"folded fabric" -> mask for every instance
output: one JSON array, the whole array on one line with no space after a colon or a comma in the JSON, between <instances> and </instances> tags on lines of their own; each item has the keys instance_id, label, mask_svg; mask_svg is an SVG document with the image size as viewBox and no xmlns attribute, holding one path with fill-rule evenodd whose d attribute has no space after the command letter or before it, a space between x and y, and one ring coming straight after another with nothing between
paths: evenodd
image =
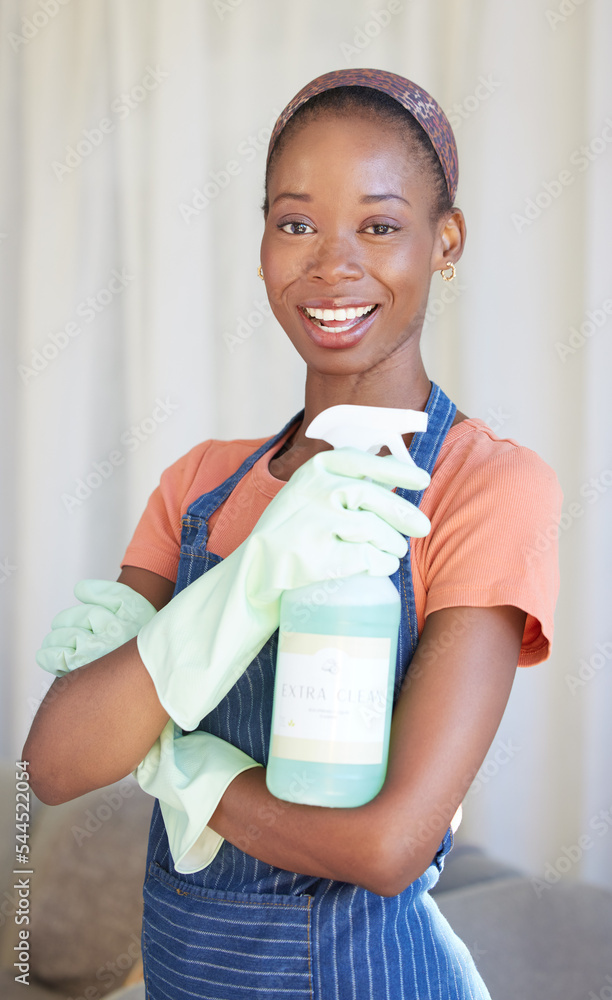
<instances>
[{"instance_id":1,"label":"folded fabric","mask_svg":"<svg viewBox=\"0 0 612 1000\"><path fill-rule=\"evenodd\" d=\"M145 791L158 798L168 835L170 850L177 870L184 873L194 872L210 864L221 846L223 838L206 826L231 780L244 770L261 765L232 745L208 733L196 732L184 736L171 718L146 756L132 773ZM62 611L52 620L52 632L44 638L42 647L36 654L37 664L52 673L62 675L106 654L138 634L141 627L155 615L156 610L147 600L127 586L118 582L85 579L74 587L75 596L86 603Z\"/></svg>"},{"instance_id":2,"label":"folded fabric","mask_svg":"<svg viewBox=\"0 0 612 1000\"><path fill-rule=\"evenodd\" d=\"M210 713L229 691L279 625L281 592L334 577L348 577L362 572L383 576L395 573L407 549L406 536L422 537L430 530L430 521L417 507L380 484L394 485L409 489L424 489L431 480L427 472L392 456L376 456L348 447L319 453L302 465L269 503L248 537L230 555L185 587L140 630L137 642L141 659L150 674L163 708L185 730L195 730L200 720Z\"/></svg>"}]
</instances>

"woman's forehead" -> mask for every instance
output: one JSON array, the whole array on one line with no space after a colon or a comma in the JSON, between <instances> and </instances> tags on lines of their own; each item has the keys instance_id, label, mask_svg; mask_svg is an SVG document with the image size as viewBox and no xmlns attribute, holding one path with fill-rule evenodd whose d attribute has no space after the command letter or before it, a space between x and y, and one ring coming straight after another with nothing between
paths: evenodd
<instances>
[{"instance_id":1,"label":"woman's forehead","mask_svg":"<svg viewBox=\"0 0 612 1000\"><path fill-rule=\"evenodd\" d=\"M416 171L422 171L423 158L416 140L408 133L381 116L360 109L342 114L329 111L301 123L299 128L287 137L271 164L270 181L277 180L287 174L306 176L314 173L325 175L340 170L349 178L356 174L395 174L399 179L413 176Z\"/></svg>"}]
</instances>

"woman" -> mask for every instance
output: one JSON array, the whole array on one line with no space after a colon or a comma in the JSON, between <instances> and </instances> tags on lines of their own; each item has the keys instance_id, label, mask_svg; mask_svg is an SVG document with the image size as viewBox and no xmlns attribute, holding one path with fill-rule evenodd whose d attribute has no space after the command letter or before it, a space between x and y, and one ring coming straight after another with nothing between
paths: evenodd
<instances>
[{"instance_id":1,"label":"woman","mask_svg":"<svg viewBox=\"0 0 612 1000\"><path fill-rule=\"evenodd\" d=\"M425 373L419 343L432 274L451 281L465 242L464 216L453 204L457 183L456 148L450 125L433 98L410 81L383 71L350 69L323 75L306 86L282 112L269 142L260 271L274 314L308 367L304 408L269 440L206 441L165 471L125 555L118 584L74 588L86 611L60 614L38 662L59 674L93 660L89 640L115 649L78 671L35 720L23 754L31 763L33 788L45 802L60 802L134 772L155 797L144 890L143 951L148 998L315 997L319 1000L489 997L473 960L430 896L452 843L462 800L488 751L506 706L516 668L540 662L549 655L558 582L556 551L529 558L537 533L559 516L561 496L555 474L532 451L497 437L483 421L463 415ZM279 801L265 786L280 597L283 588L364 570L392 577L403 599L389 763L383 790L358 809L331 809ZM304 433L317 413L340 402L428 411L428 431L403 437L422 473L387 457L337 451Z\"/></svg>"}]
</instances>

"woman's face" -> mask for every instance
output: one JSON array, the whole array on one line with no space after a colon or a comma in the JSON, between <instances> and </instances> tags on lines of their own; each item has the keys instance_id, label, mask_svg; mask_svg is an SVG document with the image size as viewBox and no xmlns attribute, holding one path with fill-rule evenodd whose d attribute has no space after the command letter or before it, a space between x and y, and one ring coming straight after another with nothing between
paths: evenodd
<instances>
[{"instance_id":1,"label":"woman's face","mask_svg":"<svg viewBox=\"0 0 612 1000\"><path fill-rule=\"evenodd\" d=\"M261 249L261 259L270 303L274 314L309 367L328 373L364 372L388 360L397 361L408 351L416 351L427 302L431 275L449 259L458 260L463 240L463 219L459 211L448 220L432 222L433 187L419 157L412 154L410 144L392 128L361 114L339 117L328 114L305 125L291 137L274 162L269 180L269 208Z\"/></svg>"}]
</instances>

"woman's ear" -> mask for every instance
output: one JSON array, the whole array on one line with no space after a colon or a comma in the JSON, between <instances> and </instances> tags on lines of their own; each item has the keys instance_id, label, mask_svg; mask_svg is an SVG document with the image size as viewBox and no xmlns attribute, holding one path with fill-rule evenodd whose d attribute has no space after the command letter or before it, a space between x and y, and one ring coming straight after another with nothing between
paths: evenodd
<instances>
[{"instance_id":1,"label":"woman's ear","mask_svg":"<svg viewBox=\"0 0 612 1000\"><path fill-rule=\"evenodd\" d=\"M464 216L461 210L454 207L451 212L440 220L432 253L431 266L432 273L443 268L447 262L457 263L463 252L466 236L466 228Z\"/></svg>"}]
</instances>

